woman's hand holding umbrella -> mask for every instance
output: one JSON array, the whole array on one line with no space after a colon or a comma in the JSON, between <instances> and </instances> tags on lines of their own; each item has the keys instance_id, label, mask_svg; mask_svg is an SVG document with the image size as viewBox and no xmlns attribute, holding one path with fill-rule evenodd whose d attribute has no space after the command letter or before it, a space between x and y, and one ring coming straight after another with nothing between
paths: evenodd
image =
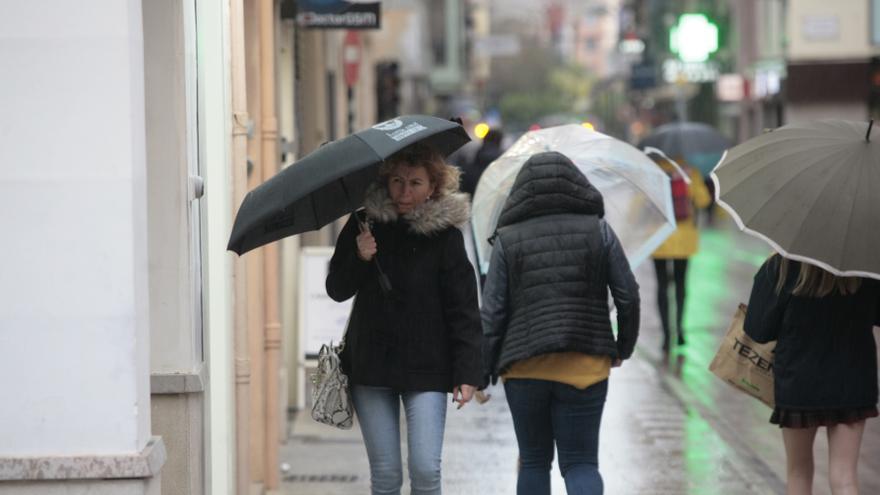
<instances>
[{"instance_id":1,"label":"woman's hand holding umbrella","mask_svg":"<svg viewBox=\"0 0 880 495\"><path fill-rule=\"evenodd\" d=\"M361 228L361 232L356 239L358 251L358 256L364 261L370 261L377 252L377 244L371 232L362 225Z\"/></svg>"}]
</instances>

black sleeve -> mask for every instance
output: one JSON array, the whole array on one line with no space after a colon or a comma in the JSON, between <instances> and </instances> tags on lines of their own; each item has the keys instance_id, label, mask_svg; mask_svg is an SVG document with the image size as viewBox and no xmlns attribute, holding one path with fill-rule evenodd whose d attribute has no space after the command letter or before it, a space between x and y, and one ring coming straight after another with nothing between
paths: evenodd
<instances>
[{"instance_id":1,"label":"black sleeve","mask_svg":"<svg viewBox=\"0 0 880 495\"><path fill-rule=\"evenodd\" d=\"M506 333L509 312L508 287L508 269L503 246L500 238L496 238L493 248L492 255L484 288L481 315L483 331L483 365L485 380L494 384L497 380L497 364Z\"/></svg>"},{"instance_id":2,"label":"black sleeve","mask_svg":"<svg viewBox=\"0 0 880 495\"><path fill-rule=\"evenodd\" d=\"M782 324L787 298L777 293L776 288L778 277L780 260L779 256L773 256L763 264L755 275L744 323L744 332L757 342L764 343L778 339L779 329Z\"/></svg>"},{"instance_id":3,"label":"black sleeve","mask_svg":"<svg viewBox=\"0 0 880 495\"><path fill-rule=\"evenodd\" d=\"M334 300L338 302L344 301L354 296L371 272L371 263L363 260L358 256L356 238L359 232L356 218L352 214L338 237L334 253L330 261L326 283L326 289L329 296Z\"/></svg>"},{"instance_id":4,"label":"black sleeve","mask_svg":"<svg viewBox=\"0 0 880 495\"><path fill-rule=\"evenodd\" d=\"M445 243L442 253L440 284L444 315L451 344L453 371L453 382L455 386L466 384L479 387L483 386L481 367L481 330L477 298L475 272L467 257L462 233L456 228L452 228L446 236Z\"/></svg>"},{"instance_id":5,"label":"black sleeve","mask_svg":"<svg viewBox=\"0 0 880 495\"><path fill-rule=\"evenodd\" d=\"M639 334L640 318L640 304L639 287L631 270L628 260L616 235L611 227L606 222L601 221L603 241L608 253L607 260L608 283L617 312L617 321L618 325L617 342L618 355L620 359L627 359L631 357Z\"/></svg>"}]
</instances>

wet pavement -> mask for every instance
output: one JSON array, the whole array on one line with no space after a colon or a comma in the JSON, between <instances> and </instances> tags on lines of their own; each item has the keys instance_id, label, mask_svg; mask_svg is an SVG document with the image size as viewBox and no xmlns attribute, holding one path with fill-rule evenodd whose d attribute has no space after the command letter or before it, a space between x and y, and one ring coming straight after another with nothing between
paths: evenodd
<instances>
[{"instance_id":1,"label":"wet pavement","mask_svg":"<svg viewBox=\"0 0 880 495\"><path fill-rule=\"evenodd\" d=\"M655 278L650 261L636 271L642 294L642 330L634 357L612 372L600 439L600 467L607 494L784 494L785 458L779 429L768 422L770 408L734 390L710 373L707 369L738 303L747 301L753 274L770 251L765 244L738 232L733 225L726 223L703 232L700 252L691 259L688 277L688 297L685 316L687 344L666 356L660 352L661 336L655 301ZM483 406L474 402L461 410L449 409L443 459L444 494L515 494L517 446L502 386L490 388L492 399ZM324 495L369 493L369 468L357 425L352 431L340 431L311 421L306 412L293 415L288 442L282 446L281 459L285 463L283 493ZM880 420L869 421L863 443L859 472L862 493L880 493ZM816 493L827 493L827 443L821 432L816 442ZM553 494L565 494L564 484L554 463Z\"/></svg>"}]
</instances>

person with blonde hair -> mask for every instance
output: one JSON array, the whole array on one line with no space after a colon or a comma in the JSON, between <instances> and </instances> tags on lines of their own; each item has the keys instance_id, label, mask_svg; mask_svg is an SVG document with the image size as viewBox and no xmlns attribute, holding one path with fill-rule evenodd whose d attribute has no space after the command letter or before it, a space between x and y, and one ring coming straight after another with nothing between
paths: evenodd
<instances>
[{"instance_id":1,"label":"person with blonde hair","mask_svg":"<svg viewBox=\"0 0 880 495\"><path fill-rule=\"evenodd\" d=\"M814 469L813 444L819 427L826 427L829 447L829 481L833 495L858 494L857 466L861 441L867 418L878 416L878 368L873 326L880 325L880 280L854 277L838 277L817 266L790 260L777 254L768 259L756 274L744 326L745 332L758 343L777 341L773 366L775 405L770 422L781 427L787 462L787 495L811 494Z\"/></svg>"},{"instance_id":2,"label":"person with blonde hair","mask_svg":"<svg viewBox=\"0 0 880 495\"><path fill-rule=\"evenodd\" d=\"M369 458L372 494L399 494L403 482L400 442L400 403L404 405L408 443L408 460L411 494L441 494L441 456L447 406L447 392L462 408L481 384L481 328L474 271L466 256L462 233L457 227L469 218L469 198L458 191L458 169L444 163L442 156L428 146L415 144L394 155L381 167L377 183L367 191L363 210L351 216L338 238L326 281L327 292L336 302L355 297L342 358L343 368L350 380L353 403Z\"/></svg>"}]
</instances>

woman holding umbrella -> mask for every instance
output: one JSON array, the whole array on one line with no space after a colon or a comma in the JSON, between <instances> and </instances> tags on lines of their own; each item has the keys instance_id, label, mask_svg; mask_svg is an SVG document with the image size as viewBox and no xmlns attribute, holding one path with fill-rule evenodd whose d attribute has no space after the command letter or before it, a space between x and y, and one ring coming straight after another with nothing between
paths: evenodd
<instances>
[{"instance_id":1,"label":"woman holding umbrella","mask_svg":"<svg viewBox=\"0 0 880 495\"><path fill-rule=\"evenodd\" d=\"M461 232L456 227L469 219L469 202L467 196L458 192L459 170L444 163L441 155L427 145L413 145L390 157L380 169L378 182L367 192L364 209L351 217L340 234L330 264L326 285L329 296L340 302L356 295L351 314L342 364L350 380L352 396L370 462L372 494L400 493L402 483L399 420L400 401L405 408L409 448L409 470L412 494L438 494L442 491L440 466L448 391L460 408L467 403L481 382L481 329L474 272L467 258Z\"/></svg>"},{"instance_id":2,"label":"woman holding umbrella","mask_svg":"<svg viewBox=\"0 0 880 495\"><path fill-rule=\"evenodd\" d=\"M872 327L880 324L880 284L877 280L855 277L838 277L814 265L793 261L775 254L760 269L755 277L744 327L749 336L761 343L777 340L774 362L774 388L776 406L769 421L781 427L787 460L787 491L788 495L811 494L813 475L813 442L819 427L826 427L829 447L829 476L833 495L858 493L857 463L866 418L877 417L878 383L875 342Z\"/></svg>"}]
</instances>

